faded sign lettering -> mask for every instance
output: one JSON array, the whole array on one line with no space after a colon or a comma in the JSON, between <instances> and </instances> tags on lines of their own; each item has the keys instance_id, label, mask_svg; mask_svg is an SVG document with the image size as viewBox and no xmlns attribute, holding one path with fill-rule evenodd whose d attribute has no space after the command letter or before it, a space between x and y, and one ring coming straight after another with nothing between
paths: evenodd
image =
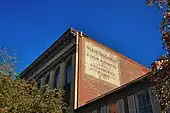
<instances>
[{"instance_id":1,"label":"faded sign lettering","mask_svg":"<svg viewBox=\"0 0 170 113\"><path fill-rule=\"evenodd\" d=\"M85 72L86 74L94 77L105 81L115 85L120 86L119 73L119 60L116 54L109 52L100 47L97 46L91 43L87 42L85 44Z\"/></svg>"}]
</instances>

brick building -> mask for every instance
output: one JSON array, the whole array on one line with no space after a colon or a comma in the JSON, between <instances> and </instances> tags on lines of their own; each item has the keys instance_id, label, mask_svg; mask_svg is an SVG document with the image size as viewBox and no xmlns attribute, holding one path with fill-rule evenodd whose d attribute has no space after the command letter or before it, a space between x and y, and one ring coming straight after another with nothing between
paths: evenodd
<instances>
[{"instance_id":1,"label":"brick building","mask_svg":"<svg viewBox=\"0 0 170 113\"><path fill-rule=\"evenodd\" d=\"M159 104L158 103L155 96L155 87L150 84L149 85L148 77L150 73L147 73L147 74L136 79L126 84L104 94L98 97L91 100L84 105L74 110L76 111L73 112L78 113L161 113Z\"/></svg>"},{"instance_id":2,"label":"brick building","mask_svg":"<svg viewBox=\"0 0 170 113\"><path fill-rule=\"evenodd\" d=\"M47 84L51 87L56 88L63 88L66 90L66 94L65 99L68 104L71 111L81 108L85 106L88 106L87 103L92 100L100 96L123 86L130 82L135 80L140 77L141 77L150 71L149 69L143 66L128 58L113 50L92 39L85 34L74 29L70 28L57 40L41 55L29 66L21 73L22 77L29 81L30 80L35 79L40 86ZM112 109L117 109L117 103Z\"/></svg>"}]
</instances>

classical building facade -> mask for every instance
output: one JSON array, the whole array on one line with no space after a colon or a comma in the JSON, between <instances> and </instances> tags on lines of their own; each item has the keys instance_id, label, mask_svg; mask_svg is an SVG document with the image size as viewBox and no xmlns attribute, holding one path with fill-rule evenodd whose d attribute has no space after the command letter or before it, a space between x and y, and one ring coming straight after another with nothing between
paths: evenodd
<instances>
[{"instance_id":1,"label":"classical building facade","mask_svg":"<svg viewBox=\"0 0 170 113\"><path fill-rule=\"evenodd\" d=\"M29 66L21 73L21 77L25 78L27 81L34 79L37 81L39 86L42 86L46 84L53 88L63 88L66 90L66 94L65 98L67 103L68 103L71 110L77 109L85 105L90 101L104 94L120 87L142 76L150 71L149 69L141 65L130 59L115 51L92 39L85 34L74 29L70 28L57 40L41 55Z\"/></svg>"}]
</instances>

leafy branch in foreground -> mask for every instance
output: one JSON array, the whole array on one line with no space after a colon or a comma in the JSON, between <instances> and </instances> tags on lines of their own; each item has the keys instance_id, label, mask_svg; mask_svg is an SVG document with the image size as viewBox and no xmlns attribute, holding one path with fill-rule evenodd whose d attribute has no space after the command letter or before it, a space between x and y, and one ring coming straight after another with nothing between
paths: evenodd
<instances>
[{"instance_id":1,"label":"leafy branch in foreground","mask_svg":"<svg viewBox=\"0 0 170 113\"><path fill-rule=\"evenodd\" d=\"M16 53L14 51L10 52L7 48L1 48L0 46L0 72L4 73L5 74L9 74L13 75L17 74L15 73L15 69L17 61Z\"/></svg>"},{"instance_id":2,"label":"leafy branch in foreground","mask_svg":"<svg viewBox=\"0 0 170 113\"><path fill-rule=\"evenodd\" d=\"M160 25L160 31L162 35L163 47L165 48L166 52L166 54L160 57L151 65L152 67L152 75L150 78L150 82L154 85L156 86L156 95L161 108L162 113L167 113L169 108L170 108L170 0L147 0L146 4L150 6L156 4L159 8L163 9L162 17L163 15L162 21Z\"/></svg>"},{"instance_id":3,"label":"leafy branch in foreground","mask_svg":"<svg viewBox=\"0 0 170 113\"><path fill-rule=\"evenodd\" d=\"M0 112L3 113L61 113L64 111L62 110L67 110L66 108L66 104L64 103L63 96L63 90L59 89L52 89L46 86L45 87L45 92L42 94L41 92L37 87L35 83L36 82L28 83L24 80L20 79L12 79L12 77L11 76L0 73Z\"/></svg>"}]
</instances>

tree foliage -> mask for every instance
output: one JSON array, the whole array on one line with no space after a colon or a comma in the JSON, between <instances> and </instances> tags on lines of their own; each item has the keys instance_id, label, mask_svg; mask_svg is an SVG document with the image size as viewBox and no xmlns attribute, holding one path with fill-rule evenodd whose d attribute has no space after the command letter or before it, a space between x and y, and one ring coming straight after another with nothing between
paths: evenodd
<instances>
[{"instance_id":1,"label":"tree foliage","mask_svg":"<svg viewBox=\"0 0 170 113\"><path fill-rule=\"evenodd\" d=\"M44 92L37 88L37 85L35 81L28 82L22 79L18 78L13 79L13 77L9 74L13 73L16 62L15 63L16 58L12 56L9 55L7 49L1 49L0 52L0 78L0 113L61 113L64 111L62 110L67 110L66 107L66 103L65 105L63 97L64 91L61 89L54 89L50 88L47 86L42 87Z\"/></svg>"},{"instance_id":2,"label":"tree foliage","mask_svg":"<svg viewBox=\"0 0 170 113\"><path fill-rule=\"evenodd\" d=\"M165 48L166 52L166 54L160 57L151 65L152 67L152 75L150 78L151 83L155 85L156 87L156 94L159 104L160 104L162 113L167 113L170 108L170 0L147 0L147 5L152 6L150 5L157 4L158 7L163 9L162 16L162 21L160 25L160 31L162 35L163 47Z\"/></svg>"},{"instance_id":3,"label":"tree foliage","mask_svg":"<svg viewBox=\"0 0 170 113\"><path fill-rule=\"evenodd\" d=\"M63 99L63 91L60 89L52 89L47 87L44 89L46 89L43 95L39 89L38 90L35 83L29 83L29 84L25 81L21 79L12 79L12 77L8 75L3 75L5 74L0 73L0 112L5 113L62 113L63 109L65 109L65 105Z\"/></svg>"},{"instance_id":4,"label":"tree foliage","mask_svg":"<svg viewBox=\"0 0 170 113\"><path fill-rule=\"evenodd\" d=\"M12 51L10 51L6 48L1 48L0 46L0 72L7 74L9 74L16 75L15 70L16 65L17 61L16 52Z\"/></svg>"}]
</instances>

